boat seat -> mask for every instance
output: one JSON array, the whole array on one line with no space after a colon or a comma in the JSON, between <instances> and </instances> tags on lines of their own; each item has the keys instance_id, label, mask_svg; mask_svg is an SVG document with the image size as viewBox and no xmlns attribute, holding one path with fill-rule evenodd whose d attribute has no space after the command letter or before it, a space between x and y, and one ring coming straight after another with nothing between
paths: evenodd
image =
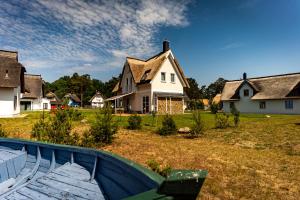
<instances>
[{"instance_id":1,"label":"boat seat","mask_svg":"<svg viewBox=\"0 0 300 200\"><path fill-rule=\"evenodd\" d=\"M93 179L91 179L90 173L86 169L79 165L75 163L65 163L65 164L53 170L47 174L36 179L37 180L32 181L3 198L7 200L12 200L31 199L35 200L61 199L68 199L101 200L105 199L99 186L97 182Z\"/></svg>"},{"instance_id":2,"label":"boat seat","mask_svg":"<svg viewBox=\"0 0 300 200\"><path fill-rule=\"evenodd\" d=\"M1 148L0 151L0 183L7 181L7 180L16 178L24 167L26 162L27 157L27 153L24 151L17 150L13 150Z\"/></svg>"}]
</instances>

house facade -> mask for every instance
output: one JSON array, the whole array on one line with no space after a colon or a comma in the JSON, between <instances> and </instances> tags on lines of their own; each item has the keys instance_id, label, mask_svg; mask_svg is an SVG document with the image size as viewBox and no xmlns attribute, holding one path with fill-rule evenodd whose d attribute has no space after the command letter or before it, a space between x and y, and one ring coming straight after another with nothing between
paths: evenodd
<instances>
[{"instance_id":1,"label":"house facade","mask_svg":"<svg viewBox=\"0 0 300 200\"><path fill-rule=\"evenodd\" d=\"M114 101L115 108L123 108L125 112L129 112L148 113L152 111L160 113L168 113L172 114L183 113L185 108L185 100L187 97L185 94L185 88L189 87L187 80L178 62L169 48L169 42L165 41L163 43L163 51L156 55L146 60L143 60L135 58L127 57L123 69L120 81L113 90L117 95L106 100L109 101Z\"/></svg>"},{"instance_id":2,"label":"house facade","mask_svg":"<svg viewBox=\"0 0 300 200\"><path fill-rule=\"evenodd\" d=\"M67 105L71 107L79 107L81 102L81 101L76 94L72 93L67 93L64 97L65 100L67 100Z\"/></svg>"},{"instance_id":3,"label":"house facade","mask_svg":"<svg viewBox=\"0 0 300 200\"><path fill-rule=\"evenodd\" d=\"M12 117L20 113L20 103L21 93L24 92L24 72L26 71L24 66L18 62L18 53L11 51L0 50L0 117Z\"/></svg>"},{"instance_id":4,"label":"house facade","mask_svg":"<svg viewBox=\"0 0 300 200\"><path fill-rule=\"evenodd\" d=\"M47 100L49 100L50 104L50 109L53 110L59 108L61 106L62 102L57 96L56 94L52 92L48 92L46 95Z\"/></svg>"},{"instance_id":5,"label":"house facade","mask_svg":"<svg viewBox=\"0 0 300 200\"><path fill-rule=\"evenodd\" d=\"M92 108L103 108L104 106L104 99L101 93L97 91L95 94L89 101L91 104Z\"/></svg>"},{"instance_id":6,"label":"house facade","mask_svg":"<svg viewBox=\"0 0 300 200\"><path fill-rule=\"evenodd\" d=\"M45 109L46 110L50 110L51 106L50 104L50 100L46 98L44 98L44 94L43 87L44 83L42 79L41 75L26 74L24 76L25 87L25 91L21 96L20 104L21 106L21 110L41 110Z\"/></svg>"},{"instance_id":7,"label":"house facade","mask_svg":"<svg viewBox=\"0 0 300 200\"><path fill-rule=\"evenodd\" d=\"M225 112L229 112L234 105L241 113L259 113L282 114L300 114L300 73L287 74L254 78L248 79L246 74L244 73L242 80L228 81L225 85L221 97L223 104L223 109Z\"/></svg>"}]
</instances>

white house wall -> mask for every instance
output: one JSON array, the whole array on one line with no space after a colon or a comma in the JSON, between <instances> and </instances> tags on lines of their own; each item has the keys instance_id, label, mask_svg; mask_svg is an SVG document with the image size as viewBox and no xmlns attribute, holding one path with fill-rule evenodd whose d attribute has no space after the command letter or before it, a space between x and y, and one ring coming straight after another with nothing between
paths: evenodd
<instances>
[{"instance_id":1,"label":"white house wall","mask_svg":"<svg viewBox=\"0 0 300 200\"><path fill-rule=\"evenodd\" d=\"M159 70L156 74L154 78L151 82L152 87L151 88L152 92L159 92L174 93L178 93L183 94L183 84L179 78L179 75L177 71L171 62L171 61L169 56L162 65ZM161 73L164 72L166 73L166 81L164 82L161 81ZM174 73L175 75L175 83L172 83L171 80L171 73Z\"/></svg>"},{"instance_id":2,"label":"white house wall","mask_svg":"<svg viewBox=\"0 0 300 200\"><path fill-rule=\"evenodd\" d=\"M259 113L280 114L300 114L300 99L294 99L293 102L293 109L286 109L285 106L285 100L253 100L249 99L253 96L253 91L251 87L246 84L240 88L240 100L238 101L234 101L234 103L236 107L240 112L247 113ZM224 102L223 103L223 108L225 112L230 112L230 102L226 101ZM260 109L260 102L262 101L266 102L266 108L264 109ZM243 94L244 89L248 89L249 91L249 97L244 97Z\"/></svg>"},{"instance_id":3,"label":"white house wall","mask_svg":"<svg viewBox=\"0 0 300 200\"><path fill-rule=\"evenodd\" d=\"M93 99L91 103L92 107L99 107L103 108L104 105L104 101L102 97L97 97L93 98Z\"/></svg>"},{"instance_id":4,"label":"white house wall","mask_svg":"<svg viewBox=\"0 0 300 200\"><path fill-rule=\"evenodd\" d=\"M122 79L121 86L122 90L122 94L128 93L136 91L136 88L133 77L132 78L132 74L129 67L127 63L126 63ZM128 80L128 90L126 86L127 82L127 78Z\"/></svg>"},{"instance_id":5,"label":"white house wall","mask_svg":"<svg viewBox=\"0 0 300 200\"><path fill-rule=\"evenodd\" d=\"M0 117L11 117L20 113L20 89L19 87L17 88L0 88ZM17 96L17 104L16 109L14 109L14 96Z\"/></svg>"}]
</instances>

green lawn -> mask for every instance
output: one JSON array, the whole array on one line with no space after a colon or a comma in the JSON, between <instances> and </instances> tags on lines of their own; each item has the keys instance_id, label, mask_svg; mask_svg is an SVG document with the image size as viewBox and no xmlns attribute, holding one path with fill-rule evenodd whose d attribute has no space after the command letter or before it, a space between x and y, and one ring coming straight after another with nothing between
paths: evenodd
<instances>
[{"instance_id":1,"label":"green lawn","mask_svg":"<svg viewBox=\"0 0 300 200\"><path fill-rule=\"evenodd\" d=\"M238 128L233 127L233 123L231 120L231 127L224 129L216 129L214 123L214 115L202 112L202 118L205 124L205 134L201 137L193 139L189 139L181 135L177 135L165 137L160 136L155 133L156 128L155 124L160 125L162 116L158 116L153 126L151 115L142 116L143 122L143 126L142 130L136 131L132 131L125 129L128 117L116 115L114 120L118 120L121 128L117 135L113 144L104 147L105 150L113 152L128 158L146 166L149 160L154 159L164 165L169 165L174 168L186 168L197 169L201 168L209 170L209 175L203 187L200 198L205 199L298 199L300 195L300 115L271 115L267 118L265 115L251 114L242 114L240 118L241 122ZM24 112L28 115L24 118L6 119L0 119L0 123L11 137L26 138L30 138L30 133L33 123L38 120L41 114L40 112ZM89 128L89 124L93 122L96 110L82 110L84 118L88 122L75 122L73 129L80 133ZM193 122L191 114L173 116L178 127L191 126ZM49 113L44 114L48 117Z\"/></svg>"}]
</instances>

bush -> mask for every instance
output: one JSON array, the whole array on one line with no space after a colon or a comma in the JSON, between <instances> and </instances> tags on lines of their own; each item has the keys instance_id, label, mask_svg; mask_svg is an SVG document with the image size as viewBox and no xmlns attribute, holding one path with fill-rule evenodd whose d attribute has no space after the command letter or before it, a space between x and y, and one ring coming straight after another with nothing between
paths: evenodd
<instances>
[{"instance_id":1,"label":"bush","mask_svg":"<svg viewBox=\"0 0 300 200\"><path fill-rule=\"evenodd\" d=\"M87 147L94 147L94 140L92 136L89 131L85 131L82 136L80 146Z\"/></svg>"},{"instance_id":2,"label":"bush","mask_svg":"<svg viewBox=\"0 0 300 200\"><path fill-rule=\"evenodd\" d=\"M72 108L68 108L67 110L66 108L66 111L69 117L72 121L78 121L83 119L83 116L81 112L77 110Z\"/></svg>"},{"instance_id":3,"label":"bush","mask_svg":"<svg viewBox=\"0 0 300 200\"><path fill-rule=\"evenodd\" d=\"M147 164L151 169L153 171L159 174L164 177L166 177L171 173L172 169L169 165L165 166L166 167L161 168L161 166L157 161L153 160L149 160L147 163Z\"/></svg>"},{"instance_id":4,"label":"bush","mask_svg":"<svg viewBox=\"0 0 300 200\"><path fill-rule=\"evenodd\" d=\"M65 110L57 110L55 114L52 118L50 118L49 122L45 122L42 118L36 123L34 125L32 131L31 136L37 139L38 140L46 141L54 143L75 145L79 144L80 138L78 134L77 133L71 134L71 129L72 127L71 120L67 111Z\"/></svg>"},{"instance_id":5,"label":"bush","mask_svg":"<svg viewBox=\"0 0 300 200\"><path fill-rule=\"evenodd\" d=\"M31 136L32 138L36 138L38 140L47 141L48 139L48 125L49 127L48 123L47 123L41 118L40 117L39 121L34 124L31 132Z\"/></svg>"},{"instance_id":6,"label":"bush","mask_svg":"<svg viewBox=\"0 0 300 200\"><path fill-rule=\"evenodd\" d=\"M204 106L203 102L195 100L191 100L188 104L188 108L191 110L205 109L204 108Z\"/></svg>"},{"instance_id":7,"label":"bush","mask_svg":"<svg viewBox=\"0 0 300 200\"><path fill-rule=\"evenodd\" d=\"M141 116L140 116L136 114L132 115L128 118L128 129L134 130L139 129L141 129L141 124L142 120Z\"/></svg>"},{"instance_id":8,"label":"bush","mask_svg":"<svg viewBox=\"0 0 300 200\"><path fill-rule=\"evenodd\" d=\"M224 113L220 114L215 114L215 124L216 128L218 128L223 129L229 127L229 115L225 114L227 113Z\"/></svg>"},{"instance_id":9,"label":"bush","mask_svg":"<svg viewBox=\"0 0 300 200\"><path fill-rule=\"evenodd\" d=\"M7 134L4 129L3 130L1 123L0 126L0 137L7 137Z\"/></svg>"},{"instance_id":10,"label":"bush","mask_svg":"<svg viewBox=\"0 0 300 200\"><path fill-rule=\"evenodd\" d=\"M239 116L240 118L240 113L236 107L235 108L235 104L231 109L231 112L234 118L234 126L237 127L238 127L240 120Z\"/></svg>"},{"instance_id":11,"label":"bush","mask_svg":"<svg viewBox=\"0 0 300 200\"><path fill-rule=\"evenodd\" d=\"M172 116L167 114L167 115L164 116L162 123L162 127L159 128L158 131L159 134L164 136L167 135L175 134L177 132L177 128L175 122L172 117Z\"/></svg>"},{"instance_id":12,"label":"bush","mask_svg":"<svg viewBox=\"0 0 300 200\"><path fill-rule=\"evenodd\" d=\"M216 114L217 113L219 109L219 105L215 103L212 103L210 107L211 113Z\"/></svg>"},{"instance_id":13,"label":"bush","mask_svg":"<svg viewBox=\"0 0 300 200\"><path fill-rule=\"evenodd\" d=\"M201 117L201 112L199 110L195 110L192 114L192 118L194 123L193 122L193 126L192 126L190 135L193 137L196 137L202 135L204 132L204 123Z\"/></svg>"},{"instance_id":14,"label":"bush","mask_svg":"<svg viewBox=\"0 0 300 200\"><path fill-rule=\"evenodd\" d=\"M106 105L101 111L103 111L101 113L97 113L96 118L96 120L92 125L89 132L93 139L96 144L107 144L112 143L113 137L113 135L117 133L118 126L116 122L113 122L112 107L111 109L110 105Z\"/></svg>"},{"instance_id":15,"label":"bush","mask_svg":"<svg viewBox=\"0 0 300 200\"><path fill-rule=\"evenodd\" d=\"M151 113L152 119L152 126L155 126L153 125L157 126L157 112L156 111L152 111Z\"/></svg>"}]
</instances>

